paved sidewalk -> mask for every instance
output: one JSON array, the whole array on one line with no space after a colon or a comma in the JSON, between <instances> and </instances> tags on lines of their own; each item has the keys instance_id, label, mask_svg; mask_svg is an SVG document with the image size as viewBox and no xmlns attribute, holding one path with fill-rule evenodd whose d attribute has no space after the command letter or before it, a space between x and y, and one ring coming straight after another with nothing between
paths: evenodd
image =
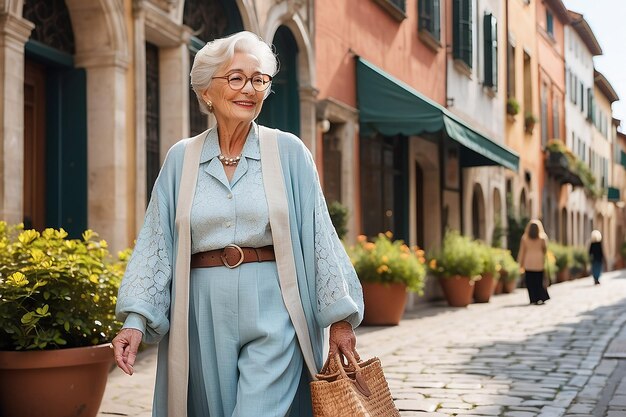
<instances>
[{"instance_id":1,"label":"paved sidewalk","mask_svg":"<svg viewBox=\"0 0 626 417\"><path fill-rule=\"evenodd\" d=\"M548 417L626 417L626 364L626 271L603 274L601 286L593 286L590 278L553 285L549 290L552 299L544 306L529 306L526 291L520 288L513 294L494 296L488 304L473 304L466 308L449 308L442 303L432 303L406 316L399 326L382 328L364 327L358 329L358 348L362 357L379 356L402 416L439 417L451 416ZM132 377L126 377L118 369L111 373L99 417L120 416L149 417L151 408L152 386L154 381L155 349L149 349L141 354Z\"/></svg>"}]
</instances>

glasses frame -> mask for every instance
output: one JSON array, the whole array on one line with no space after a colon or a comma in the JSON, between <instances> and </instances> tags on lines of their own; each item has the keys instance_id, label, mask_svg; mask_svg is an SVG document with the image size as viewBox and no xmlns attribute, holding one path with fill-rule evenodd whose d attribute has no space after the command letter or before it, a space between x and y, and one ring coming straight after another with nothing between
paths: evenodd
<instances>
[{"instance_id":1,"label":"glasses frame","mask_svg":"<svg viewBox=\"0 0 626 417\"><path fill-rule=\"evenodd\" d=\"M240 91L247 85L248 81L256 92L265 92L269 87L273 81L273 77L268 74L261 73L257 73L251 76L252 77L247 77L244 73L240 72L234 72L230 74L223 76L215 76L211 79L225 79L229 87L234 91ZM242 87L238 88L232 88L229 78L234 74L238 74L242 75L245 79ZM264 83L264 87L262 90L258 90L252 82L253 77L259 76L268 77L269 81Z\"/></svg>"}]
</instances>

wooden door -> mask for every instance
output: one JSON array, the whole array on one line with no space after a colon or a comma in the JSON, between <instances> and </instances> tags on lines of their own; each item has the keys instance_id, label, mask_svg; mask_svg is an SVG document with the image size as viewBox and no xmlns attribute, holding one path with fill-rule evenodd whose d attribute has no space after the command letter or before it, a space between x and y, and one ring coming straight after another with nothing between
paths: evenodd
<instances>
[{"instance_id":1,"label":"wooden door","mask_svg":"<svg viewBox=\"0 0 626 417\"><path fill-rule=\"evenodd\" d=\"M23 195L24 202L23 211L23 220L25 228L33 228L39 230L44 230L46 221L46 134L45 130L46 116L46 110L45 106L46 98L45 69L42 65L27 59L25 63L24 82L24 172Z\"/></svg>"}]
</instances>

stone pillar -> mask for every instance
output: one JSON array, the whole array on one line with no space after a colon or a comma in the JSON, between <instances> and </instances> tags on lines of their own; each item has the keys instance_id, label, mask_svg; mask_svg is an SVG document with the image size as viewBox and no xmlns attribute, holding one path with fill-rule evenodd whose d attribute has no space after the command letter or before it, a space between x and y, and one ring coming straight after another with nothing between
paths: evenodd
<instances>
[{"instance_id":1,"label":"stone pillar","mask_svg":"<svg viewBox=\"0 0 626 417\"><path fill-rule=\"evenodd\" d=\"M24 80L24 46L34 26L31 22L11 14L1 14L0 19L0 173L0 218L10 223L20 223L23 218L23 192L24 148L23 144L24 126L24 102L23 98Z\"/></svg>"},{"instance_id":2,"label":"stone pillar","mask_svg":"<svg viewBox=\"0 0 626 417\"><path fill-rule=\"evenodd\" d=\"M160 153L162 162L170 147L181 139L189 136L189 95L194 94L191 89L189 73L190 72L189 51L186 40L180 38L178 45L171 47L163 47L159 49L160 81Z\"/></svg>"},{"instance_id":3,"label":"stone pillar","mask_svg":"<svg viewBox=\"0 0 626 417\"><path fill-rule=\"evenodd\" d=\"M316 97L318 93L317 89L311 86L303 86L299 89L300 101L300 137L315 158L317 149L316 148Z\"/></svg>"},{"instance_id":4,"label":"stone pillar","mask_svg":"<svg viewBox=\"0 0 626 417\"><path fill-rule=\"evenodd\" d=\"M76 65L85 68L87 73L88 180L88 227L106 236L111 248L115 250L128 246L127 224L130 216L127 200L130 196L129 191L129 167L128 146L126 134L127 113L126 102L126 64L118 59L112 60L108 57L77 56Z\"/></svg>"}]
</instances>

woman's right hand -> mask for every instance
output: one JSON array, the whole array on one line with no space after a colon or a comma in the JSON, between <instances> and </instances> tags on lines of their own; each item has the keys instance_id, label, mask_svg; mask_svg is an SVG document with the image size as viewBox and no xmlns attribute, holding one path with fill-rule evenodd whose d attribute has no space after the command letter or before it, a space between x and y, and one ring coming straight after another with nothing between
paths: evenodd
<instances>
[{"instance_id":1,"label":"woman's right hand","mask_svg":"<svg viewBox=\"0 0 626 417\"><path fill-rule=\"evenodd\" d=\"M120 331L117 336L113 339L112 343L114 351L115 360L118 367L128 375L132 375L134 371L133 366L135 361L139 346L142 340L143 335L140 330L129 328L125 328Z\"/></svg>"}]
</instances>

